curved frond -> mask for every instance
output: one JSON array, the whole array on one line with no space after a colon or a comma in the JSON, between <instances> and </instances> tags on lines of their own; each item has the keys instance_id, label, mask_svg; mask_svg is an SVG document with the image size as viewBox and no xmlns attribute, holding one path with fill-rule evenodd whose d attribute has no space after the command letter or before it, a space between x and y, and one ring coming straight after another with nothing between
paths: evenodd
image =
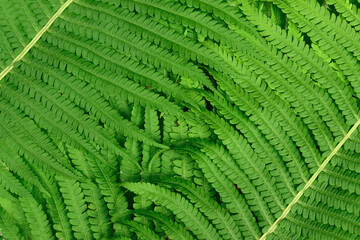
<instances>
[{"instance_id":1,"label":"curved frond","mask_svg":"<svg viewBox=\"0 0 360 240\"><path fill-rule=\"evenodd\" d=\"M214 240L298 240L360 239L360 82L360 0L58 0L0 0L0 237L6 239L88 239L109 240L113 239Z\"/></svg>"},{"instance_id":2,"label":"curved frond","mask_svg":"<svg viewBox=\"0 0 360 240\"><path fill-rule=\"evenodd\" d=\"M126 188L134 192L150 199L156 204L163 205L173 212L173 213L179 217L190 230L200 238L216 239L220 239L220 237L213 226L208 222L198 209L192 206L191 203L184 198L179 194L174 193L164 188L148 183L132 183L127 183L121 184Z\"/></svg>"}]
</instances>

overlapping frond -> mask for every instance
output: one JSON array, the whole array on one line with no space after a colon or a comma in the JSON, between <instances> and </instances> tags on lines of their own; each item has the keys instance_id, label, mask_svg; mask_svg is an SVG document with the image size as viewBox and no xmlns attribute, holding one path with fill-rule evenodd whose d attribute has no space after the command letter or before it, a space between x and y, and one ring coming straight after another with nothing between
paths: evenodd
<instances>
[{"instance_id":1,"label":"overlapping frond","mask_svg":"<svg viewBox=\"0 0 360 240\"><path fill-rule=\"evenodd\" d=\"M354 0L130 0L11 0L0 0L0 236L5 239L184 239L244 239L249 240L280 239L336 239L353 240L360 238L360 130L356 129L360 122L360 27L359 2Z\"/></svg>"}]
</instances>

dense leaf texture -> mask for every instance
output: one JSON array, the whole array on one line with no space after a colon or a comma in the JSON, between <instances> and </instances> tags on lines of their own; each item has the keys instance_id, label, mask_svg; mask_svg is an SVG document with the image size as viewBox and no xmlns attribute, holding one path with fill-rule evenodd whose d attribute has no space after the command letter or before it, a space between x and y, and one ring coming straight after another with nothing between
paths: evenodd
<instances>
[{"instance_id":1,"label":"dense leaf texture","mask_svg":"<svg viewBox=\"0 0 360 240\"><path fill-rule=\"evenodd\" d=\"M272 239L351 240L360 239L360 132L357 128L360 116L360 3L356 0L73 0L0 0L0 72L0 150L0 236L4 239L67 239L169 239L174 240L209 239Z\"/></svg>"}]
</instances>

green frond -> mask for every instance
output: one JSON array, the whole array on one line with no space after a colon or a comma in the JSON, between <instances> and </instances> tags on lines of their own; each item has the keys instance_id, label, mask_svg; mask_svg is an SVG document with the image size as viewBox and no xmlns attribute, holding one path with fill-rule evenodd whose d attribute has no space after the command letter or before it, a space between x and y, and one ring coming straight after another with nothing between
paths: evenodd
<instances>
[{"instance_id":1,"label":"green frond","mask_svg":"<svg viewBox=\"0 0 360 240\"><path fill-rule=\"evenodd\" d=\"M156 226L157 225L159 224L161 228L163 228L168 238L176 240L193 240L194 238L190 232L184 228L186 227L181 224L173 221L169 219L165 216L149 210L135 210L134 213L135 214L145 217L155 222Z\"/></svg>"},{"instance_id":2,"label":"green frond","mask_svg":"<svg viewBox=\"0 0 360 240\"><path fill-rule=\"evenodd\" d=\"M215 189L219 194L221 198L221 201L225 203L227 208L232 213L235 220L241 231L243 236L255 237L259 235L260 229L258 225L255 220L255 218L248 206L245 203L246 200L244 198L238 191L234 183L224 174L221 171L216 165L212 163L208 157L201 152L192 150L190 146L185 150L190 153L197 162L199 166L202 170L209 183L212 184ZM260 226L264 223L259 223Z\"/></svg>"},{"instance_id":3,"label":"green frond","mask_svg":"<svg viewBox=\"0 0 360 240\"><path fill-rule=\"evenodd\" d=\"M100 162L90 156L88 156L87 160L95 176L95 180L99 187L109 210L109 214L110 216L111 222L115 223L118 216L124 213L127 207L127 203L125 198L123 195L122 190L116 185L117 177L113 169L109 167L105 166Z\"/></svg>"},{"instance_id":4,"label":"green frond","mask_svg":"<svg viewBox=\"0 0 360 240\"><path fill-rule=\"evenodd\" d=\"M30 225L32 238L45 240L50 239L50 240L55 239L53 235L51 227L47 218L48 218L43 210L41 205L33 198L28 196L29 197L25 196L24 197L20 197L20 203L22 207L26 217L28 224Z\"/></svg>"},{"instance_id":5,"label":"green frond","mask_svg":"<svg viewBox=\"0 0 360 240\"><path fill-rule=\"evenodd\" d=\"M0 207L0 227L2 235L5 239L14 240L22 240L25 238L20 234L20 230L19 227L16 222L16 221L12 216L7 213Z\"/></svg>"},{"instance_id":6,"label":"green frond","mask_svg":"<svg viewBox=\"0 0 360 240\"><path fill-rule=\"evenodd\" d=\"M150 210L153 208L153 204L152 201L147 198L140 196L136 196L134 197L134 201L133 208L136 210ZM153 224L150 220L141 216L135 215L134 220L134 221L150 228L153 228L154 225Z\"/></svg>"},{"instance_id":7,"label":"green frond","mask_svg":"<svg viewBox=\"0 0 360 240\"><path fill-rule=\"evenodd\" d=\"M216 240L360 240L360 29L359 0L62 0L0 0L0 239L72 239L127 240L147 239Z\"/></svg>"},{"instance_id":8,"label":"green frond","mask_svg":"<svg viewBox=\"0 0 360 240\"><path fill-rule=\"evenodd\" d=\"M158 1L126 0L128 1L119 1L118 4L130 10L135 9L140 12L145 13L156 16L161 14L162 17L178 24L182 24L191 28L195 29L196 32L204 36L215 40L235 48L240 48L239 43L231 40L237 36L234 33L228 29L222 26L219 22L204 14L196 11L192 8L187 7L176 2L170 2L162 0Z\"/></svg>"},{"instance_id":9,"label":"green frond","mask_svg":"<svg viewBox=\"0 0 360 240\"><path fill-rule=\"evenodd\" d=\"M319 28L331 38L333 37L333 41L342 46L359 59L360 50L360 44L359 37L360 39L360 34L353 29L350 25L340 18L335 16L327 11L324 11L318 3L313 1L305 1L291 0L287 3L294 5L293 9L297 11L312 22L312 23L321 22L322 24ZM328 26L325 29L324 26ZM308 16L311 15L311 17Z\"/></svg>"},{"instance_id":10,"label":"green frond","mask_svg":"<svg viewBox=\"0 0 360 240\"><path fill-rule=\"evenodd\" d=\"M32 99L26 97L25 93L20 92L15 90L14 86L10 86L7 89L1 88L4 97L9 97L9 100L13 107L23 109L27 115L36 120L40 127L47 129L50 134L58 137L66 142L72 146L82 148L85 152L89 153L95 157L100 159L104 163L108 163L103 158L86 139L77 131L69 126L65 124L60 120L54 119L49 109L43 108L41 104L37 102ZM34 150L30 149L26 146L21 146L21 143L18 139L18 144L20 144L20 149L24 148L25 152L26 156L32 160L34 157ZM127 155L126 151L121 148L118 144L113 143L111 144L115 144L115 149L119 150L122 154ZM12 98L11 95L15 95L18 97L16 99ZM68 175L74 175L71 171ZM19 136L11 135L14 137L18 137ZM41 155L36 156L41 158ZM43 158L42 161L46 162ZM94 130L89 130L92 132ZM104 140L107 142L109 140ZM62 170L63 172L66 170Z\"/></svg>"},{"instance_id":11,"label":"green frond","mask_svg":"<svg viewBox=\"0 0 360 240\"><path fill-rule=\"evenodd\" d=\"M0 40L1 44L0 51L0 70L2 71L7 66L11 64L13 60L25 47L40 29L41 29L60 6L60 2L56 0L47 1L43 0L29 2L22 0L16 0L9 2L5 0L1 0L0 5L0 23L2 31L0 33Z\"/></svg>"},{"instance_id":12,"label":"green frond","mask_svg":"<svg viewBox=\"0 0 360 240\"><path fill-rule=\"evenodd\" d=\"M1 120L0 127L2 131L6 136L4 141L9 141L9 144L14 151L27 158L31 162L43 168L48 169L52 169L59 173L75 177L76 173L68 168L69 164L65 158L58 153L53 145L44 136L38 128L30 121L26 122L26 126L29 131L27 132L22 131L18 124L15 124L9 116L2 114L0 116ZM8 108L9 109L14 108L12 105L10 108L10 104L2 99L1 104L3 103L7 105L4 109Z\"/></svg>"},{"instance_id":13,"label":"green frond","mask_svg":"<svg viewBox=\"0 0 360 240\"><path fill-rule=\"evenodd\" d=\"M19 196L25 196L23 197L30 195L29 191L19 179L11 172L9 170L5 165L1 164L0 167L0 184L7 190Z\"/></svg>"},{"instance_id":14,"label":"green frond","mask_svg":"<svg viewBox=\"0 0 360 240\"><path fill-rule=\"evenodd\" d=\"M324 182L320 183L316 182L309 190L304 193L304 196L309 198L313 201L322 202L328 206L336 209L345 210L350 213L354 213L357 217L359 215L360 207L358 203L359 197L357 194L337 188L328 185Z\"/></svg>"},{"instance_id":15,"label":"green frond","mask_svg":"<svg viewBox=\"0 0 360 240\"><path fill-rule=\"evenodd\" d=\"M1 139L0 142L0 162L6 166L9 170L13 172L26 181L32 184L38 188L42 190L43 190L43 187L40 182L38 178L34 173L30 166L20 158L17 154L6 142Z\"/></svg>"},{"instance_id":16,"label":"green frond","mask_svg":"<svg viewBox=\"0 0 360 240\"><path fill-rule=\"evenodd\" d=\"M358 76L356 68L357 63L357 59L352 56L345 48L344 43L347 47L352 48L348 45L340 38L344 39L344 33L349 31L353 34L355 33L348 28L340 30L342 34L334 39L334 30L331 28L335 27L338 29L346 27L339 18L336 18L333 14L330 18L330 14L322 10L315 21L311 21L312 17L308 19L298 11L305 8L300 5L298 9L292 8L286 3L282 1L274 1L287 15L294 22L299 25L301 31L308 34L316 46L322 49L338 64L343 73L351 83L356 94L359 94ZM330 25L329 30L322 31L326 25L325 23L321 28L315 26L317 22L325 20ZM313 2L311 3L307 1L308 5L310 3L311 8L315 8L318 12L320 8L317 3ZM332 33L327 33L332 30Z\"/></svg>"},{"instance_id":17,"label":"green frond","mask_svg":"<svg viewBox=\"0 0 360 240\"><path fill-rule=\"evenodd\" d=\"M298 102L294 107L298 108L299 107L301 111L297 113L302 116L304 120L299 119L296 113L291 110L292 107L274 92L267 83L260 81L256 77L256 76L247 70L237 61L233 60L231 56L214 46L214 49L220 53L233 69L242 69L237 73L233 73L238 75L233 81L229 76L220 74L216 72L211 72L216 79L221 89L225 91L231 101L232 100L243 111L248 112L247 115L252 114L249 110L249 101L251 101L250 108L254 108L254 106L259 105L259 110L262 107L267 109L268 114L272 113L275 119L274 120L288 132L288 135L292 137L298 144L302 148L302 152L308 154L307 161L312 161L320 158L319 154L313 150L314 146L313 140L309 136L311 129L318 142L318 144L321 148L321 150L325 151L329 149L328 145L332 146L331 135L332 135L323 122L319 121L320 116L314 111L308 108L311 105L302 104L303 102L302 97L300 103L303 106L299 106ZM292 159L298 159L297 154L293 153ZM283 155L283 157L287 158L288 154ZM251 91L251 95L245 93ZM282 155L282 150L278 152ZM291 152L294 150L286 150ZM311 154L313 158L309 158Z\"/></svg>"},{"instance_id":18,"label":"green frond","mask_svg":"<svg viewBox=\"0 0 360 240\"><path fill-rule=\"evenodd\" d=\"M123 221L120 223L129 227L134 231L139 238L145 240L145 239L154 240L163 240L164 238L160 236L149 228L133 221Z\"/></svg>"},{"instance_id":19,"label":"green frond","mask_svg":"<svg viewBox=\"0 0 360 240\"><path fill-rule=\"evenodd\" d=\"M134 192L150 199L156 204L163 205L170 210L196 235L200 238L215 239L220 239L220 237L213 226L210 224L197 208L193 207L193 205L179 194L170 191L164 188L148 183L130 183L123 183L122 186Z\"/></svg>"},{"instance_id":20,"label":"green frond","mask_svg":"<svg viewBox=\"0 0 360 240\"><path fill-rule=\"evenodd\" d=\"M50 175L45 173L39 172L42 182L45 188L49 192L50 196L45 197L48 212L50 218L53 223L52 226L55 231L55 238L61 239L70 240L74 238L69 217L68 216L68 211L65 206L64 199L61 195L58 184Z\"/></svg>"},{"instance_id":21,"label":"green frond","mask_svg":"<svg viewBox=\"0 0 360 240\"><path fill-rule=\"evenodd\" d=\"M63 121L68 124L74 129L76 129L97 144L101 146L108 147L119 154L123 154L124 150L118 146L118 144L114 138L108 134L93 121L89 118L78 108L54 89L49 88L44 84L39 83L22 72L17 72L13 71L14 78L8 79L22 91L31 95L36 99L41 95L41 104L51 112L59 121Z\"/></svg>"},{"instance_id":22,"label":"green frond","mask_svg":"<svg viewBox=\"0 0 360 240\"><path fill-rule=\"evenodd\" d=\"M153 139L157 141L161 141L161 138L160 125L158 113L156 110L150 108L146 108L148 109L145 109L144 118L144 124L145 132L149 133ZM144 171L142 177L142 178L146 180L148 178L147 174L148 166L152 158L155 153L155 149L151 146L143 144L142 159L142 167ZM156 164L152 164L152 173L155 174L160 172L160 166Z\"/></svg>"},{"instance_id":23,"label":"green frond","mask_svg":"<svg viewBox=\"0 0 360 240\"><path fill-rule=\"evenodd\" d=\"M243 171L247 174L249 178L253 180L257 179L255 186L266 185L267 187L265 191L267 196L272 198L271 202L275 202L279 209L275 210L274 208L274 212L279 211L283 208L284 204L283 200L279 198L278 189L274 185L274 180L269 173L265 174L265 164L261 162L256 154L254 154L251 147L244 137L237 132L223 119L212 113L203 111L204 112L198 113L210 126L222 141L237 162L238 166L247 166L247 168L243 167Z\"/></svg>"},{"instance_id":24,"label":"green frond","mask_svg":"<svg viewBox=\"0 0 360 240\"><path fill-rule=\"evenodd\" d=\"M68 211L67 214L70 220L74 234L75 238L82 239L93 239L90 229L88 209L85 202L85 198L83 190L81 187L79 182L75 180L57 177L58 179L58 183L60 187L60 191L64 200L64 202Z\"/></svg>"},{"instance_id":25,"label":"green frond","mask_svg":"<svg viewBox=\"0 0 360 240\"><path fill-rule=\"evenodd\" d=\"M107 238L111 236L111 227L107 206L100 189L94 184L90 183L82 183L81 186L85 195L85 199L88 204L88 210L87 210L89 217L89 223L91 224L91 228L93 235L95 239Z\"/></svg>"},{"instance_id":26,"label":"green frond","mask_svg":"<svg viewBox=\"0 0 360 240\"><path fill-rule=\"evenodd\" d=\"M97 90L76 78L70 76L70 74L66 74L46 63L39 64L34 58L30 58L28 54L26 61L28 65L23 64L22 69L26 72L30 72L35 77L40 78L45 82L49 84L59 92L80 107L83 108L93 116L107 124L115 130L123 134L131 136L156 146L161 146L160 144L155 142L151 137L143 133L143 131L135 126L114 110L106 100ZM37 70L34 73L32 69ZM125 131L122 129L128 129Z\"/></svg>"},{"instance_id":27,"label":"green frond","mask_svg":"<svg viewBox=\"0 0 360 240\"><path fill-rule=\"evenodd\" d=\"M211 196L199 187L196 186L190 182L175 178L173 179L164 179L166 178L160 180L160 182L171 186L181 192L189 198L192 203L196 206L211 220L212 220L214 225L218 230L223 239L240 239L241 235L239 230L234 221L231 217L229 213L224 210L217 202L209 197Z\"/></svg>"},{"instance_id":28,"label":"green frond","mask_svg":"<svg viewBox=\"0 0 360 240\"><path fill-rule=\"evenodd\" d=\"M229 104L224 98L216 95L205 94L205 96L219 111L224 117L229 120L231 124L234 124L237 129L242 132L254 149L254 151L258 154L262 161L266 162L266 165L270 166L271 170L269 169L270 174L276 178L278 178L277 182L283 184L285 183L286 187L282 185L279 189L282 194L289 194L290 191L294 196L295 185L291 184L291 179L289 171L284 163L283 165L283 160L272 145L267 141L263 133L257 128L255 123L249 121L245 114Z\"/></svg>"},{"instance_id":29,"label":"green frond","mask_svg":"<svg viewBox=\"0 0 360 240\"><path fill-rule=\"evenodd\" d=\"M123 8L119 8L114 6L98 2L92 3L90 4L88 0L80 1L77 3L86 9L87 13L95 18L101 10L99 17L102 21L111 21L130 31L135 31L137 35L143 36L147 38L151 41L164 47L170 49L179 53L179 55L187 60L191 59L195 61L196 60L212 67L217 67L216 61L216 55L200 44L187 38L174 30L170 30L161 24L146 17L146 15L138 13L136 14ZM75 7L70 9L78 14L80 8L75 8Z\"/></svg>"},{"instance_id":30,"label":"green frond","mask_svg":"<svg viewBox=\"0 0 360 240\"><path fill-rule=\"evenodd\" d=\"M280 128L290 128L289 124L281 126L279 121L274 117L279 114L273 114L265 108L262 108L252 96L226 78L222 78L221 88L227 91L229 98L248 116L254 116L248 119L253 121L257 124L260 131L266 136L268 140L273 139L272 141L269 141L285 159L285 162L294 161L293 168L298 168L289 171L296 172L298 173L293 178L299 178L303 181L306 181L309 169L300 161L302 152L306 158L305 162L309 162L310 167L314 167L318 164L320 157L318 152L314 151L313 147L309 147L314 144L313 141L306 132L301 133L302 137L295 140L302 142L298 145L305 148L300 151L292 142L291 136L292 136L296 133L289 130L289 134L287 134ZM291 116L285 116L289 115L291 111L289 111L283 114L286 122L287 120L289 123L292 119L293 124L299 128L303 127L301 121L297 121ZM322 122L321 131L325 127Z\"/></svg>"},{"instance_id":31,"label":"green frond","mask_svg":"<svg viewBox=\"0 0 360 240\"><path fill-rule=\"evenodd\" d=\"M338 152L334 157L332 163L333 166L340 166L344 168L348 168L349 170L358 172L360 171L359 164L359 153L343 149L343 150Z\"/></svg>"},{"instance_id":32,"label":"green frond","mask_svg":"<svg viewBox=\"0 0 360 240\"><path fill-rule=\"evenodd\" d=\"M194 167L194 162L190 159L186 157L182 157L181 159L173 161L174 166L173 169L174 173L184 179L190 179L194 175L193 171Z\"/></svg>"},{"instance_id":33,"label":"green frond","mask_svg":"<svg viewBox=\"0 0 360 240\"><path fill-rule=\"evenodd\" d=\"M327 89L328 89L333 98L348 120L350 124L354 124L358 116L359 110L354 98L352 98L352 89L348 89L344 83L333 69L327 65L325 61L318 56L308 45L289 34L288 34L278 26L271 23L270 19L267 18L256 9L248 4L244 3L242 7L250 21L257 25L262 36L266 37L266 41L270 42L295 62L305 71L312 76L313 79L317 80Z\"/></svg>"},{"instance_id":34,"label":"green frond","mask_svg":"<svg viewBox=\"0 0 360 240\"><path fill-rule=\"evenodd\" d=\"M98 67L97 63L98 61L106 63L110 61L115 61L112 59L117 59L115 51L108 49L102 51L98 50L105 47L100 44L93 49L88 46L79 47L75 44L83 43L86 38L75 36L67 36L64 31L59 29L45 39L55 45L59 40L55 38L58 37L63 41L67 41L70 48L71 43L77 46L77 50L80 54L88 56L88 57L77 62L74 67L81 66L77 73L86 74L88 78L86 80L102 90L102 92L113 95L120 92L123 96L122 97L127 98L132 102L134 101L145 106L153 106L159 109L175 114L180 114L180 107L174 104L169 102L166 105L167 100L162 96L151 91L144 86L140 86L140 85L123 76L117 74L113 71L107 70L111 66L104 68L105 66ZM104 56L105 60L101 61L98 59ZM108 52L105 55L101 52ZM99 81L100 78L103 81ZM169 56L163 58L168 58Z\"/></svg>"},{"instance_id":35,"label":"green frond","mask_svg":"<svg viewBox=\"0 0 360 240\"><path fill-rule=\"evenodd\" d=\"M337 12L341 13L341 14L352 27L357 31L359 30L360 20L360 19L356 5L352 3L348 0L344 1L334 0L330 0L326 2L328 3L326 4L333 5L334 5L337 11Z\"/></svg>"}]
</instances>

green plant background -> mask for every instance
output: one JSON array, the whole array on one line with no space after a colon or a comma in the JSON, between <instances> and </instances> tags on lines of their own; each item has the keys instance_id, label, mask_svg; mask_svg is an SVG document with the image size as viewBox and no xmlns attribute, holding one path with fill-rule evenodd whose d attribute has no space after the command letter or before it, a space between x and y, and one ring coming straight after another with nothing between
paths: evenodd
<instances>
[{"instance_id":1,"label":"green plant background","mask_svg":"<svg viewBox=\"0 0 360 240\"><path fill-rule=\"evenodd\" d=\"M228 239L351 240L360 239L360 134L357 127L360 123L360 2L356 0L278 0L261 1L239 0L0 0L0 127L0 232L3 239L49 240L54 239L134 239L155 240Z\"/></svg>"}]
</instances>

